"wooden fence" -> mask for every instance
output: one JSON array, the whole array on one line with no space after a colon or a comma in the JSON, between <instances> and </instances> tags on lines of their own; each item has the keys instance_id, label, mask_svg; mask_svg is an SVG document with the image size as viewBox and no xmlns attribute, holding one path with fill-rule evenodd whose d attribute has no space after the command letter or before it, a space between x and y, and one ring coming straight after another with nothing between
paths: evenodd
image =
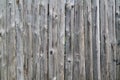
<instances>
[{"instance_id":1,"label":"wooden fence","mask_svg":"<svg viewBox=\"0 0 120 80\"><path fill-rule=\"evenodd\" d=\"M0 80L120 80L120 0L0 0Z\"/></svg>"}]
</instances>

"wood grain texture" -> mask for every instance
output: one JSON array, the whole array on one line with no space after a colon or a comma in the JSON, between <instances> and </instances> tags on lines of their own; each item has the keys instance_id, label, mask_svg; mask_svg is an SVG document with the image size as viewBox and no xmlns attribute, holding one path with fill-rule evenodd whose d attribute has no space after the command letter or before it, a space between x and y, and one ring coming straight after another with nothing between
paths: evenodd
<instances>
[{"instance_id":1,"label":"wood grain texture","mask_svg":"<svg viewBox=\"0 0 120 80\"><path fill-rule=\"evenodd\" d=\"M47 19L48 15L47 17L48 11L48 0L41 0L39 6L39 17L40 15L39 19L38 23L39 21L40 32L39 30L40 34L39 36L40 38L40 52L39 50L40 54L39 57L40 55L40 60L39 58L37 59L41 62L39 64L38 62L38 67L40 64L40 69L39 71L39 66L37 72L41 73L40 74L40 76L41 74L40 79L39 78L36 80L40 80L44 79L42 80L47 80L48 78L47 79L48 75L48 25L46 24L48 24L47 20L49 19ZM39 72L40 70L42 72ZM39 75L37 75L38 77L39 77Z\"/></svg>"},{"instance_id":2,"label":"wood grain texture","mask_svg":"<svg viewBox=\"0 0 120 80\"><path fill-rule=\"evenodd\" d=\"M57 71L57 76L56 80L64 80L65 79L64 76L65 75L64 70L64 65L65 67L64 62L64 56L65 48L64 50L65 40L65 4L64 0L60 0L57 2L58 8L58 18L57 16L58 20L58 26L57 31L58 29L57 34L57 45L58 53L57 58L58 60L57 61L58 65L56 66L58 66Z\"/></svg>"},{"instance_id":3,"label":"wood grain texture","mask_svg":"<svg viewBox=\"0 0 120 80\"><path fill-rule=\"evenodd\" d=\"M116 19L115 22L116 20L115 26L116 24L116 37L117 41L116 39L117 43L117 47L116 60L117 60L116 64L119 63L120 59L120 44L119 46L120 38L120 34L119 36L120 30L120 1L119 0L115 0L115 5L116 3L115 8L115 15ZM120 65L116 65L116 73L117 77L116 75L116 80L119 80L120 78L119 74L120 74L119 70L120 72Z\"/></svg>"},{"instance_id":4,"label":"wood grain texture","mask_svg":"<svg viewBox=\"0 0 120 80\"><path fill-rule=\"evenodd\" d=\"M73 70L73 35L74 23L74 19L73 21L74 17L74 0L70 1L72 0L66 0L65 11L66 11L65 14L66 18L65 19L66 24L65 22L65 80L72 80L73 78L72 74L73 72L72 68Z\"/></svg>"},{"instance_id":5,"label":"wood grain texture","mask_svg":"<svg viewBox=\"0 0 120 80\"><path fill-rule=\"evenodd\" d=\"M17 80L24 80L24 67L23 69L24 65L24 61L23 46L23 1L21 0L19 2L15 2L15 15L16 13L15 18L15 22L16 36L16 64L17 66L16 65L17 75Z\"/></svg>"},{"instance_id":6,"label":"wood grain texture","mask_svg":"<svg viewBox=\"0 0 120 80\"><path fill-rule=\"evenodd\" d=\"M7 18L7 19L6 23L7 21L6 32L7 30L6 34L7 38L6 36L7 42L6 40L7 47L6 45L7 49L8 50L6 50L8 54L8 64L7 62L8 66L8 70L7 75L8 73L8 78L6 79L11 80L15 80L16 78L16 71L15 73L16 69L15 67L16 65L15 60L16 62L15 56L16 58L15 51L15 46L16 48L15 41L15 34L16 36L15 31L15 8L14 10L15 4L14 5L15 1L13 0L9 0L11 1L7 1L6 5L7 3L7 16L6 14Z\"/></svg>"},{"instance_id":7,"label":"wood grain texture","mask_svg":"<svg viewBox=\"0 0 120 80\"><path fill-rule=\"evenodd\" d=\"M92 24L93 30L92 37L93 35L92 40L93 38L92 42L93 40L92 44L93 48L92 46L93 50L93 79L97 80L101 80L101 72L100 68L101 70L100 65L100 36L99 38L100 34L99 19L99 0L92 0Z\"/></svg>"},{"instance_id":8,"label":"wood grain texture","mask_svg":"<svg viewBox=\"0 0 120 80\"><path fill-rule=\"evenodd\" d=\"M120 68L120 34L119 36L120 30L120 0L0 0L0 80L119 80Z\"/></svg>"},{"instance_id":9,"label":"wood grain texture","mask_svg":"<svg viewBox=\"0 0 120 80\"><path fill-rule=\"evenodd\" d=\"M86 76L86 80L93 80L93 55L92 50L93 52L92 47L92 15L91 6L92 8L91 4L91 0L87 1L89 0L85 0L84 3L84 25L85 29L84 27L85 31L85 43L84 41L85 49L85 69L86 75L89 75L87 76Z\"/></svg>"},{"instance_id":10,"label":"wood grain texture","mask_svg":"<svg viewBox=\"0 0 120 80\"><path fill-rule=\"evenodd\" d=\"M48 22L49 30L48 32L49 36L49 51L48 56L49 54L48 58L49 56L49 69L48 67L49 71L49 78L47 79L52 80L56 80L57 78L57 73L56 75L57 71L57 67L58 69L57 64L58 66L57 59L58 52L57 45L57 35L58 21L58 7L57 9L58 5L57 7L57 1L55 0L50 0L49 3L49 24Z\"/></svg>"},{"instance_id":11,"label":"wood grain texture","mask_svg":"<svg viewBox=\"0 0 120 80\"><path fill-rule=\"evenodd\" d=\"M2 1L1 2L1 28L0 26L1 30L1 35L2 33L1 38L1 80L7 80L7 76L6 78L7 74L7 65L8 67L7 62L7 56L8 56L6 52L6 32L5 34L6 27L6 23L7 25L6 20L6 14L7 16L6 11L6 0Z\"/></svg>"}]
</instances>

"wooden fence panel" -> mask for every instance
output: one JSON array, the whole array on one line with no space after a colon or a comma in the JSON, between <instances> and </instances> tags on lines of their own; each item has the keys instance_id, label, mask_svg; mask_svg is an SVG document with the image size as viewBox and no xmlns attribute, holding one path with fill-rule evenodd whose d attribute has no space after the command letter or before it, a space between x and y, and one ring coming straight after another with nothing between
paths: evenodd
<instances>
[{"instance_id":1,"label":"wooden fence panel","mask_svg":"<svg viewBox=\"0 0 120 80\"><path fill-rule=\"evenodd\" d=\"M119 63L120 65L120 45L119 47L120 41L120 32L119 28L120 24L120 0L0 0L0 80L119 80L120 68Z\"/></svg>"}]
</instances>

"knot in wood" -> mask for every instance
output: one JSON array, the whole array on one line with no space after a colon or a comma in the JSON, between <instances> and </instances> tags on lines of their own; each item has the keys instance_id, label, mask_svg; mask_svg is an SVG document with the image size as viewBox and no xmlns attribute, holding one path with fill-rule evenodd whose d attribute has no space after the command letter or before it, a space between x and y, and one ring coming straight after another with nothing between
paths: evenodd
<instances>
[{"instance_id":1,"label":"knot in wood","mask_svg":"<svg viewBox=\"0 0 120 80\"><path fill-rule=\"evenodd\" d=\"M74 8L74 5L71 5L71 8Z\"/></svg>"},{"instance_id":2,"label":"knot in wood","mask_svg":"<svg viewBox=\"0 0 120 80\"><path fill-rule=\"evenodd\" d=\"M56 21L58 18L58 16L56 12L53 12L53 17Z\"/></svg>"},{"instance_id":3,"label":"knot in wood","mask_svg":"<svg viewBox=\"0 0 120 80\"><path fill-rule=\"evenodd\" d=\"M119 11L116 11L115 15L118 16L119 15Z\"/></svg>"},{"instance_id":4,"label":"knot in wood","mask_svg":"<svg viewBox=\"0 0 120 80\"><path fill-rule=\"evenodd\" d=\"M72 61L70 57L68 58L68 62L71 62Z\"/></svg>"},{"instance_id":5,"label":"knot in wood","mask_svg":"<svg viewBox=\"0 0 120 80\"><path fill-rule=\"evenodd\" d=\"M53 55L54 54L54 50L52 48L50 51L50 55Z\"/></svg>"},{"instance_id":6,"label":"knot in wood","mask_svg":"<svg viewBox=\"0 0 120 80\"><path fill-rule=\"evenodd\" d=\"M12 3L13 2L9 1L8 4L11 5Z\"/></svg>"},{"instance_id":7,"label":"knot in wood","mask_svg":"<svg viewBox=\"0 0 120 80\"><path fill-rule=\"evenodd\" d=\"M119 60L112 59L114 60L112 61L116 63L116 65L120 65L120 64Z\"/></svg>"},{"instance_id":8,"label":"knot in wood","mask_svg":"<svg viewBox=\"0 0 120 80\"><path fill-rule=\"evenodd\" d=\"M39 33L36 29L34 32L35 36L39 36Z\"/></svg>"},{"instance_id":9,"label":"knot in wood","mask_svg":"<svg viewBox=\"0 0 120 80\"><path fill-rule=\"evenodd\" d=\"M74 4L73 4L69 2L67 3L66 4L66 9L71 10L73 7L74 9Z\"/></svg>"}]
</instances>

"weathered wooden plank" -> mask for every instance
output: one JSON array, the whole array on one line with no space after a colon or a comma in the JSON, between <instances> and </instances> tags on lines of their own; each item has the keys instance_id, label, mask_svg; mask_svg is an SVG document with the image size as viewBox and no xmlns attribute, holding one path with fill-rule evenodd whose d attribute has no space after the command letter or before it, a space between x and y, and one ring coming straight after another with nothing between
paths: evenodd
<instances>
[{"instance_id":1,"label":"weathered wooden plank","mask_svg":"<svg viewBox=\"0 0 120 80\"><path fill-rule=\"evenodd\" d=\"M1 0L0 3L0 35L1 33L0 40L0 48L1 48L0 52L1 58L0 59L1 61L0 66L1 64L0 73L0 79L3 80L7 80L7 76L6 78L7 74L7 67L6 62L7 64L6 60L7 62L6 57L7 55L5 50L4 52L5 49L6 41L6 36L5 32L6 28L5 30L6 26L6 0L2 1L4 0Z\"/></svg>"},{"instance_id":2,"label":"weathered wooden plank","mask_svg":"<svg viewBox=\"0 0 120 80\"><path fill-rule=\"evenodd\" d=\"M49 65L48 63L49 67L49 78L47 79L52 80L56 80L57 78L56 72L57 70L57 52L58 54L57 49L57 31L58 21L57 6L57 1L55 0L49 0L49 17L48 15L49 19L49 24L48 22L49 26L48 24L49 28L49 32L48 30L49 38L49 50L48 54L49 60Z\"/></svg>"},{"instance_id":3,"label":"weathered wooden plank","mask_svg":"<svg viewBox=\"0 0 120 80\"><path fill-rule=\"evenodd\" d=\"M17 67L16 65L17 73L17 80L24 80L24 67L23 69L24 65L24 61L23 46L23 1L21 0L17 0L15 3L15 21L16 35L16 59Z\"/></svg>"},{"instance_id":4,"label":"weathered wooden plank","mask_svg":"<svg viewBox=\"0 0 120 80\"><path fill-rule=\"evenodd\" d=\"M65 23L65 80L73 80L73 79L72 76L73 78L72 74L73 70L72 71L73 67L73 34L74 20L74 0L70 1L72 0L66 0L65 10L66 10L65 16L66 14Z\"/></svg>"},{"instance_id":5,"label":"weathered wooden plank","mask_svg":"<svg viewBox=\"0 0 120 80\"><path fill-rule=\"evenodd\" d=\"M112 61L115 59L116 53L116 41L115 26L115 17L114 13L115 9L115 1L110 0L106 1L102 0L100 2L100 18L101 34L101 79L104 80L115 80L116 78L116 73L115 66L116 66L114 62ZM107 76L106 74L107 72Z\"/></svg>"},{"instance_id":6,"label":"weathered wooden plank","mask_svg":"<svg viewBox=\"0 0 120 80\"><path fill-rule=\"evenodd\" d=\"M105 17L105 45L106 43L105 47L106 59L106 79L109 80L110 80L110 74L109 70L110 66L109 67L110 62L109 58L110 60L109 56L110 50L109 42L110 44L109 39L109 35L108 31L109 33L108 28L109 30L108 25L108 12L107 14L108 8L108 2L109 1L105 0L105 15L104 13Z\"/></svg>"},{"instance_id":7,"label":"weathered wooden plank","mask_svg":"<svg viewBox=\"0 0 120 80\"><path fill-rule=\"evenodd\" d=\"M32 80L33 69L32 64L33 64L32 49L32 27L31 29L32 25L32 11L31 13L32 9L31 7L32 1L33 0L26 0L28 1L24 1L24 6L23 4L24 12L24 16L23 14L24 18L24 23L23 21L24 28L23 26L24 33L24 37L23 41L24 39L23 43L24 51L23 49L24 53L24 79L27 80Z\"/></svg>"},{"instance_id":8,"label":"weathered wooden plank","mask_svg":"<svg viewBox=\"0 0 120 80\"><path fill-rule=\"evenodd\" d=\"M120 34L119 36L120 30L120 1L119 0L115 0L115 13L116 21L115 19L116 23L115 22L116 26L116 35L117 45L117 49L116 58L117 62L116 60L116 80L119 80L120 78L119 73L120 75L120 65L117 65L120 61L120 44L119 46L120 40Z\"/></svg>"},{"instance_id":9,"label":"weathered wooden plank","mask_svg":"<svg viewBox=\"0 0 120 80\"><path fill-rule=\"evenodd\" d=\"M99 20L99 0L92 0L92 24L93 30L92 29L93 32L93 36L92 38L93 40L92 39L93 43L92 45L93 45L92 49L93 47L93 79L97 80L101 80L100 67L100 33Z\"/></svg>"},{"instance_id":10,"label":"weathered wooden plank","mask_svg":"<svg viewBox=\"0 0 120 80\"><path fill-rule=\"evenodd\" d=\"M116 31L115 18L115 0L112 0L112 27L111 25L112 29L113 33L112 31L113 37L113 42L111 44L112 53L114 53L112 55L112 57L113 55L112 60L115 59L116 59L117 46L116 43ZM113 62L112 65L112 74L113 72L112 76L113 74L113 80L117 80L116 75L116 63L112 61Z\"/></svg>"},{"instance_id":11,"label":"weathered wooden plank","mask_svg":"<svg viewBox=\"0 0 120 80\"><path fill-rule=\"evenodd\" d=\"M33 69L31 70L33 70L32 75L32 80L36 80L37 70L36 66L37 68L37 63L39 59L39 53L40 55L39 50L40 49L39 42L39 36L40 38L39 33L39 16L38 18L39 14L39 0L32 0L32 2L31 7L32 5L31 10L31 16L32 20L31 24L32 22L31 26L32 38L32 54L33 64L32 65Z\"/></svg>"},{"instance_id":12,"label":"weathered wooden plank","mask_svg":"<svg viewBox=\"0 0 120 80\"><path fill-rule=\"evenodd\" d=\"M93 80L93 61L92 46L92 22L91 7L91 0L85 0L84 3L84 20L85 34L85 45L84 43L85 47L85 69L86 73L87 77L86 75L86 80Z\"/></svg>"},{"instance_id":13,"label":"weathered wooden plank","mask_svg":"<svg viewBox=\"0 0 120 80\"><path fill-rule=\"evenodd\" d=\"M47 17L48 11L47 7L48 9L48 0L41 0L40 3L39 8L39 12L40 20L39 18L40 24L39 23L40 31L40 62L37 64L40 65L40 75L40 79L36 79L39 80L48 80L48 65L47 67L48 61L48 53L47 55L48 51L48 26L47 19L48 15ZM39 75L37 75L38 76L39 78ZM37 68L39 69L39 67ZM39 72L39 70L37 71Z\"/></svg>"},{"instance_id":14,"label":"weathered wooden plank","mask_svg":"<svg viewBox=\"0 0 120 80\"><path fill-rule=\"evenodd\" d=\"M83 0L78 0L76 1L75 2L75 13L74 11L75 15L75 19L73 20L75 20L74 35L74 46L73 44L74 49L73 64L74 65L73 68L73 79L76 80L80 80L78 79L85 80L85 61L84 46L84 27L83 12Z\"/></svg>"},{"instance_id":15,"label":"weathered wooden plank","mask_svg":"<svg viewBox=\"0 0 120 80\"><path fill-rule=\"evenodd\" d=\"M1 16L2 20L3 20L1 28L2 40L2 46L1 57L2 55L1 62L2 60L1 64L2 62L1 67L2 65L1 70L1 80L7 80L7 76L8 76L7 72L7 68L8 64L7 66L8 55L6 49L6 31L7 21L6 23L7 19L7 15L6 17L7 13L7 3L6 5L7 1L5 0L0 2L2 3L1 9L1 13L2 11Z\"/></svg>"},{"instance_id":16,"label":"weathered wooden plank","mask_svg":"<svg viewBox=\"0 0 120 80\"><path fill-rule=\"evenodd\" d=\"M116 74L115 76L116 73L115 70L116 72L115 68L116 70L115 66L116 66L114 61L112 60L116 59L115 56L116 52L115 45L116 47L115 41L116 43L116 35L114 34L115 32L115 13L114 15L115 11L115 7L114 4L115 6L115 1L113 0L108 0L108 5L107 3L108 9L107 13L108 12L107 14L108 18L108 31L109 45L109 52L107 57L108 57L109 64L108 62L109 70L108 68L109 74L109 80L117 80L115 78Z\"/></svg>"},{"instance_id":17,"label":"weathered wooden plank","mask_svg":"<svg viewBox=\"0 0 120 80\"><path fill-rule=\"evenodd\" d=\"M65 74L64 68L65 64L64 66L64 52L65 38L65 1L63 0L58 0L57 4L58 6L58 17L57 15L58 20L57 35L57 52L58 50L57 59L57 76L56 80L64 80L65 79L64 76L65 75L64 72Z\"/></svg>"},{"instance_id":18,"label":"weathered wooden plank","mask_svg":"<svg viewBox=\"0 0 120 80\"><path fill-rule=\"evenodd\" d=\"M8 0L6 4L7 6L7 13L6 18L7 16L6 20L7 18L6 23L7 21L6 25L7 23L6 30L6 46L7 44L6 49L8 56L7 60L8 58L7 62L8 66L7 73L8 74L7 77L8 80L15 80L16 78L16 62L15 64L16 59L14 58L16 58L15 49L16 45L15 47L15 8L14 10L15 4L14 6L15 2L14 0L9 0L9 2Z\"/></svg>"},{"instance_id":19,"label":"weathered wooden plank","mask_svg":"<svg viewBox=\"0 0 120 80\"><path fill-rule=\"evenodd\" d=\"M2 53L3 45L2 36L0 36L0 79L2 79L1 74L2 76L1 71L2 73ZM2 14L3 16L1 9L2 11L2 6L0 9L0 16L1 14L0 21L0 29L2 29L3 23L3 18Z\"/></svg>"},{"instance_id":20,"label":"weathered wooden plank","mask_svg":"<svg viewBox=\"0 0 120 80\"><path fill-rule=\"evenodd\" d=\"M74 14L75 16L74 23L75 21L74 26L74 30L73 28L74 32L74 37L73 50L74 51L73 54L74 52L73 57L73 80L80 80L80 75L79 77L80 73L80 66L79 68L80 64L80 56L79 47L81 47L77 44L80 44L79 39L79 27L78 23L79 23L78 17L80 17L77 15L80 15L80 11L78 9L79 5L78 7L78 1L76 0L75 1L74 5L75 3L75 9Z\"/></svg>"},{"instance_id":21,"label":"weathered wooden plank","mask_svg":"<svg viewBox=\"0 0 120 80\"><path fill-rule=\"evenodd\" d=\"M23 1L23 20L24 18L23 23L23 46L24 60L24 80L28 80L29 76L28 78L29 72L29 70L28 72L30 65L28 64L30 59L32 58L28 56L31 54L29 50L30 49L30 45L29 44L31 43L29 43L31 39L29 38L29 34L30 30L29 32L30 26L30 19L29 21L30 17L29 19L30 15L29 17L30 13L29 10L28 5L32 5L28 3L30 2L26 1ZM29 66L29 67L28 68L28 66Z\"/></svg>"},{"instance_id":22,"label":"weathered wooden plank","mask_svg":"<svg viewBox=\"0 0 120 80\"><path fill-rule=\"evenodd\" d=\"M105 7L104 0L101 0L100 3L100 26L101 36L100 34L101 40L100 39L101 43L100 45L101 45L100 49L101 47L101 56L100 54L101 60L101 78L102 80L106 80L107 79L106 74L107 73L106 68L106 50L105 52L106 47L104 46L106 46L105 39L106 41L105 32Z\"/></svg>"},{"instance_id":23,"label":"weathered wooden plank","mask_svg":"<svg viewBox=\"0 0 120 80\"><path fill-rule=\"evenodd\" d=\"M80 45L79 43L78 46L79 44L79 49L80 53L79 51L80 57L80 79L82 80L86 80L85 69L85 52L84 47L85 49L84 44L84 24L83 11L83 0L77 0L79 1L78 4L79 2L78 6L79 8L77 9L81 11L79 12L78 13L79 17L78 15L79 20L78 18L78 24L77 22L79 29L78 28L79 32L78 35L79 33L79 39L78 37Z\"/></svg>"}]
</instances>

